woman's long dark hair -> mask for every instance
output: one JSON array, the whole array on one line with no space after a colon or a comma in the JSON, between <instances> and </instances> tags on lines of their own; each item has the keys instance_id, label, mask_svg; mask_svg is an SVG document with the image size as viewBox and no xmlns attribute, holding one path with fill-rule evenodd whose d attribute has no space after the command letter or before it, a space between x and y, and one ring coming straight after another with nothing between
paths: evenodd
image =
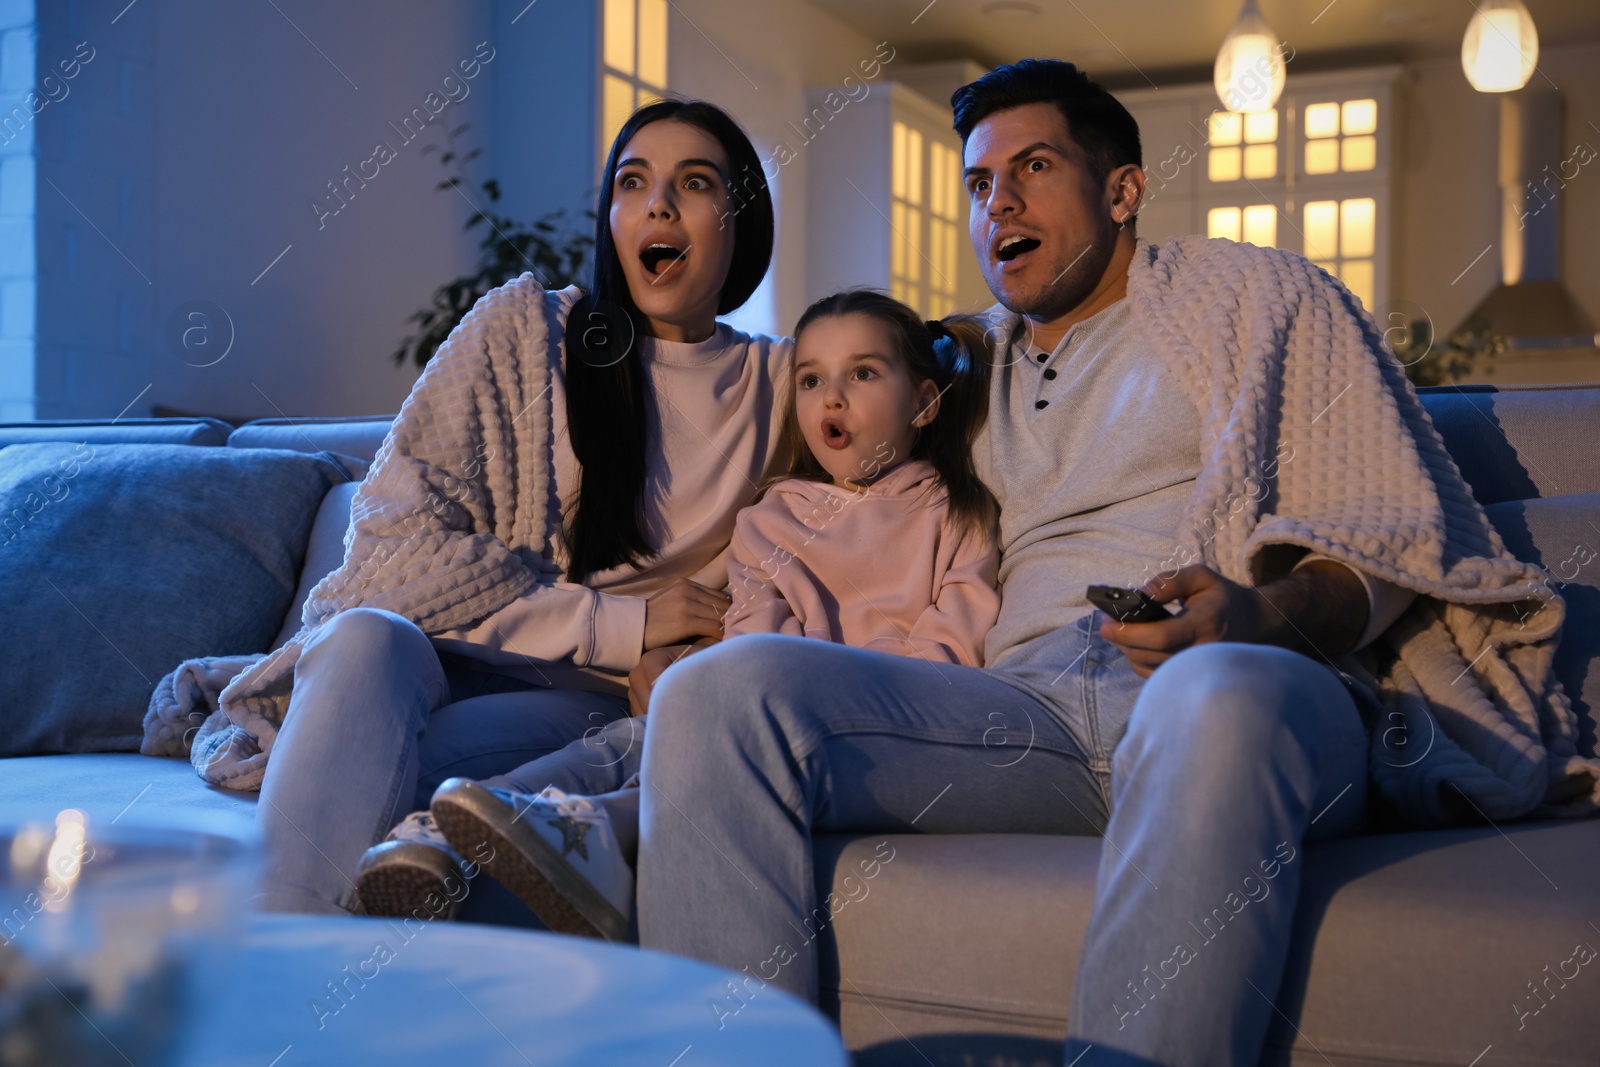
<instances>
[{"instance_id":1,"label":"woman's long dark hair","mask_svg":"<svg viewBox=\"0 0 1600 1067\"><path fill-rule=\"evenodd\" d=\"M597 211L594 271L588 293L574 305L567 321L566 405L569 440L581 471L576 503L564 520L560 536L569 558L567 580L581 583L588 574L626 563L635 564L657 552L644 531L648 411L655 401L637 350L641 316L630 292L608 222L619 155L640 129L656 121L675 120L703 129L721 144L729 160L730 200L722 224L734 226L734 252L718 305L718 314L726 314L743 304L757 288L770 263L774 234L774 210L758 153L737 123L717 106L697 100L662 100L637 110L615 137L601 179Z\"/></svg>"},{"instance_id":2,"label":"woman's long dark hair","mask_svg":"<svg viewBox=\"0 0 1600 1067\"><path fill-rule=\"evenodd\" d=\"M805 310L795 329L796 344L808 326L818 320L862 313L887 325L895 339L897 350L909 369L913 383L931 379L942 394L936 417L922 429L908 459L929 461L944 483L953 517L973 529L987 534L998 514L997 502L975 472L970 449L987 418L989 373L987 324L972 315L951 315L942 320L925 321L909 306L877 290L852 288L821 299ZM777 444L777 464L783 473L767 479L761 490L787 477L830 482L833 476L818 462L806 442L796 413L796 390L792 381Z\"/></svg>"}]
</instances>

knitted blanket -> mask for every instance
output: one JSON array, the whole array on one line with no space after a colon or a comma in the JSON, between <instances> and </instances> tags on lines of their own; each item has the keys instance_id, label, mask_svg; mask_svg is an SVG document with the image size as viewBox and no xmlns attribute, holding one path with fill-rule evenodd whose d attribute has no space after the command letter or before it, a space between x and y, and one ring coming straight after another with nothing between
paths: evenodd
<instances>
[{"instance_id":1,"label":"knitted blanket","mask_svg":"<svg viewBox=\"0 0 1600 1067\"><path fill-rule=\"evenodd\" d=\"M1566 608L1538 568L1513 558L1473 497L1368 312L1340 284L1297 254L1218 240L1186 238L1156 246L1139 241L1127 285L1154 349L1168 357L1201 412L1203 468L1179 535L1191 555L1233 581L1254 585L1264 579L1273 545L1299 545L1421 594L1407 613L1379 639L1378 654L1340 665L1363 668L1385 706L1372 732L1370 775L1404 818L1423 826L1537 815L1587 815L1600 808L1600 761L1578 754L1579 723L1551 667Z\"/></svg>"},{"instance_id":2,"label":"knitted blanket","mask_svg":"<svg viewBox=\"0 0 1600 1067\"><path fill-rule=\"evenodd\" d=\"M205 781L237 790L257 790L288 705L296 662L319 626L341 611L360 605L389 610L410 619L428 634L472 624L516 599L537 581L548 539L551 429L550 366L562 352L558 335L579 290L547 293L529 273L485 295L449 336L409 394L354 498L343 564L315 585L303 608L301 630L273 653L187 660L158 682L145 719L142 753L169 757L187 754Z\"/></svg>"}]
</instances>

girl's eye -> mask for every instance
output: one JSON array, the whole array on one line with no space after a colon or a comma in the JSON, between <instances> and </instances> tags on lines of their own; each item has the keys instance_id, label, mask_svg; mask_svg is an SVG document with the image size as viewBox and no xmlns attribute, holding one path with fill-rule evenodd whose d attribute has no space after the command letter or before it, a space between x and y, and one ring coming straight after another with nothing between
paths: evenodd
<instances>
[{"instance_id":1,"label":"girl's eye","mask_svg":"<svg viewBox=\"0 0 1600 1067\"><path fill-rule=\"evenodd\" d=\"M811 388L819 381L815 375L803 375L799 381L799 386L803 389L807 389Z\"/></svg>"},{"instance_id":2,"label":"girl's eye","mask_svg":"<svg viewBox=\"0 0 1600 1067\"><path fill-rule=\"evenodd\" d=\"M855 373L856 377L861 380L872 377L874 372L870 368L864 367L857 367Z\"/></svg>"}]
</instances>

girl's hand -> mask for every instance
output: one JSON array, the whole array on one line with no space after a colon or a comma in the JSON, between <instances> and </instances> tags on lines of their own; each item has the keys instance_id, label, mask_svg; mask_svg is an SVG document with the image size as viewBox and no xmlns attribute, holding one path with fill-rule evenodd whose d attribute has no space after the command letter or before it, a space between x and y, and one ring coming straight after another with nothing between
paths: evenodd
<instances>
[{"instance_id":1,"label":"girl's hand","mask_svg":"<svg viewBox=\"0 0 1600 1067\"><path fill-rule=\"evenodd\" d=\"M721 638L722 634L722 620L731 605L731 598L724 593L683 577L647 599L643 648L649 650L688 642L701 637Z\"/></svg>"},{"instance_id":2,"label":"girl's hand","mask_svg":"<svg viewBox=\"0 0 1600 1067\"><path fill-rule=\"evenodd\" d=\"M657 648L645 652L629 676L629 691L630 711L633 716L640 717L647 713L650 695L656 682L665 670L680 659L708 645L716 643L713 639L702 638L691 645L676 645Z\"/></svg>"}]
</instances>

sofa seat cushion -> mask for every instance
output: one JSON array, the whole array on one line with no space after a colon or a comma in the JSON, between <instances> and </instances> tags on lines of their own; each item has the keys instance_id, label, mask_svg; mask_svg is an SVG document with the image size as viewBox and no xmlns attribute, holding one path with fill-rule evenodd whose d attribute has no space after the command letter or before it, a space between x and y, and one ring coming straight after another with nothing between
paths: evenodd
<instances>
[{"instance_id":1,"label":"sofa seat cushion","mask_svg":"<svg viewBox=\"0 0 1600 1067\"><path fill-rule=\"evenodd\" d=\"M0 515L4 516L0 565L0 643L8 656L0 682L0 756L138 750L145 712L157 681L187 657L266 652L290 604L314 515L329 486L349 480L349 472L329 454L145 444L58 443L17 444L0 451Z\"/></svg>"},{"instance_id":2,"label":"sofa seat cushion","mask_svg":"<svg viewBox=\"0 0 1600 1067\"><path fill-rule=\"evenodd\" d=\"M1527 983L1566 963L1579 942L1600 947L1600 914L1600 820L1353 838L1307 848L1294 945L1281 992L1265 1062L1391 1064L1464 1066L1493 1044L1495 1063L1591 1064L1596 1054L1594 1019L1600 1016L1600 959L1585 967L1536 1017L1521 1018L1512 1005L1529 1005ZM819 836L815 855L819 893L848 898L820 939L823 1007L837 1017L858 1064L984 1062L1002 1048L1011 1062L1059 1063L1070 991L1092 905L1100 839L1025 835L937 836ZM893 851L874 879L863 881L862 864Z\"/></svg>"},{"instance_id":3,"label":"sofa seat cushion","mask_svg":"<svg viewBox=\"0 0 1600 1067\"><path fill-rule=\"evenodd\" d=\"M92 824L125 818L147 824L187 823L197 816L220 821L231 834L243 835L252 831L257 797L255 793L242 793L206 786L186 760L156 758L124 753L99 753L11 758L0 762L0 826L30 821L51 821L58 810L71 807L84 812Z\"/></svg>"}]
</instances>

